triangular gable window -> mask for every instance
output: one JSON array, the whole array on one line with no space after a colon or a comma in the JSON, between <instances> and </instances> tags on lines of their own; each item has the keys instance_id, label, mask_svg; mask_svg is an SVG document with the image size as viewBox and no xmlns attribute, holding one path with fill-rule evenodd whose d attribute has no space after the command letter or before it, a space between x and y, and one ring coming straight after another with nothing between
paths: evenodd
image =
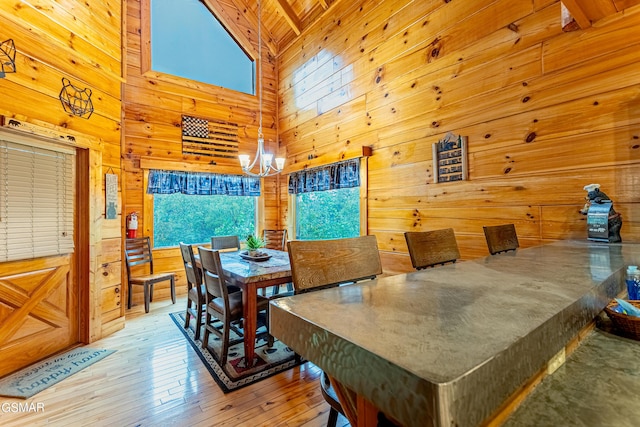
<instances>
[{"instance_id":1,"label":"triangular gable window","mask_svg":"<svg viewBox=\"0 0 640 427\"><path fill-rule=\"evenodd\" d=\"M151 69L156 71L227 88L254 95L255 91L255 63L239 45L208 8L200 0L150 0L151 18Z\"/></svg>"}]
</instances>

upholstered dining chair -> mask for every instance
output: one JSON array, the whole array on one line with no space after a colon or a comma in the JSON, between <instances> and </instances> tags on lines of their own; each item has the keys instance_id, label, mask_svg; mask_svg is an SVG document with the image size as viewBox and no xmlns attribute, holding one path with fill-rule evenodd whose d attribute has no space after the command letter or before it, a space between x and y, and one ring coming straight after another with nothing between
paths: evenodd
<instances>
[{"instance_id":1,"label":"upholstered dining chair","mask_svg":"<svg viewBox=\"0 0 640 427\"><path fill-rule=\"evenodd\" d=\"M150 304L153 298L153 287L155 283L169 281L172 302L175 304L176 300L175 289L175 275L173 272L161 273L154 273L154 269L153 258L150 243L150 238L148 236L137 238L127 238L125 241L125 255L128 283L128 298L127 307L131 309L132 301L132 285L140 285L144 287L144 300L145 312L148 313ZM137 271L141 268L145 270L141 274Z\"/></svg>"},{"instance_id":2,"label":"upholstered dining chair","mask_svg":"<svg viewBox=\"0 0 640 427\"><path fill-rule=\"evenodd\" d=\"M284 251L286 250L287 234L287 229L263 229L263 240L265 241L267 249L272 249ZM292 283L286 284L287 288L287 292L280 295L280 285L273 286L271 295L280 297L292 295L293 291L293 287Z\"/></svg>"},{"instance_id":3,"label":"upholstered dining chair","mask_svg":"<svg viewBox=\"0 0 640 427\"><path fill-rule=\"evenodd\" d=\"M460 254L454 232L452 228L417 232L406 232L404 233L413 267L418 270L433 266L450 262L454 263L460 258Z\"/></svg>"},{"instance_id":4,"label":"upholstered dining chair","mask_svg":"<svg viewBox=\"0 0 640 427\"><path fill-rule=\"evenodd\" d=\"M192 316L195 321L195 339L199 341L203 322L204 307L206 303L205 288L202 282L202 274L201 270L196 264L192 246L181 242L179 244L185 269L185 273L187 284L187 306L185 316L185 321L184 328L188 330Z\"/></svg>"},{"instance_id":5,"label":"upholstered dining chair","mask_svg":"<svg viewBox=\"0 0 640 427\"><path fill-rule=\"evenodd\" d=\"M209 350L208 345L210 333L216 334L222 341L222 346L219 358L221 367L227 362L230 341L230 332L233 328L237 334L242 335L240 331L233 326L232 322L242 319L243 315L242 292L229 293L226 279L220 258L219 251L206 248L200 246L198 250L203 271L203 280L205 285L206 311L204 336L202 342L202 347ZM266 325L268 331L268 299L257 295L257 310L266 312ZM217 319L224 324L221 331L213 324ZM273 346L273 337L268 334L268 347Z\"/></svg>"},{"instance_id":6,"label":"upholstered dining chair","mask_svg":"<svg viewBox=\"0 0 640 427\"><path fill-rule=\"evenodd\" d=\"M211 238L211 249L218 250L238 250L241 248L239 236L235 235L227 235L225 236L215 236Z\"/></svg>"},{"instance_id":7,"label":"upholstered dining chair","mask_svg":"<svg viewBox=\"0 0 640 427\"><path fill-rule=\"evenodd\" d=\"M513 250L515 251L519 246L516 230L514 224L502 224L504 225L488 226L483 227L488 248L491 255L492 255Z\"/></svg>"},{"instance_id":8,"label":"upholstered dining chair","mask_svg":"<svg viewBox=\"0 0 640 427\"><path fill-rule=\"evenodd\" d=\"M295 294L304 293L374 278L382 273L382 269L376 237L371 235L352 238L308 241L296 240L287 242L294 289ZM327 427L335 427L339 414L346 415L326 373L322 372L320 380L321 391L324 398L331 407Z\"/></svg>"}]
</instances>

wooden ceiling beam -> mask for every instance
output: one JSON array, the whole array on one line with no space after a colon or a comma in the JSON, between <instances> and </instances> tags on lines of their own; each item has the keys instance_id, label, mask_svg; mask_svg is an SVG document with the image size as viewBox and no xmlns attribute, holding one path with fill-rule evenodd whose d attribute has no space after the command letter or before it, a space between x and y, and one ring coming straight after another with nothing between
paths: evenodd
<instances>
[{"instance_id":1,"label":"wooden ceiling beam","mask_svg":"<svg viewBox=\"0 0 640 427\"><path fill-rule=\"evenodd\" d=\"M250 35L245 33L244 29L236 23L237 16L239 11L244 11L243 15L251 27L257 29L257 16L254 20L247 13L246 8L231 9L227 10L221 2L209 0L201 0L220 21L231 35L254 60L258 57L257 31L255 31L256 41L252 41ZM263 23L263 43L272 55L276 56L278 52L277 47L273 41L269 31L266 31Z\"/></svg>"},{"instance_id":2,"label":"wooden ceiling beam","mask_svg":"<svg viewBox=\"0 0 640 427\"><path fill-rule=\"evenodd\" d=\"M326 10L328 9L328 5L326 1L327 0L318 0L323 9Z\"/></svg>"},{"instance_id":3,"label":"wooden ceiling beam","mask_svg":"<svg viewBox=\"0 0 640 427\"><path fill-rule=\"evenodd\" d=\"M288 23L296 35L298 37L301 33L301 25L300 20L286 0L277 0L276 4L282 13L284 18Z\"/></svg>"},{"instance_id":4,"label":"wooden ceiling beam","mask_svg":"<svg viewBox=\"0 0 640 427\"><path fill-rule=\"evenodd\" d=\"M581 5L582 0L562 0L562 2L567 9L575 20L581 29L585 29L591 27L591 20L589 19ZM588 0L586 1L592 1Z\"/></svg>"}]
</instances>

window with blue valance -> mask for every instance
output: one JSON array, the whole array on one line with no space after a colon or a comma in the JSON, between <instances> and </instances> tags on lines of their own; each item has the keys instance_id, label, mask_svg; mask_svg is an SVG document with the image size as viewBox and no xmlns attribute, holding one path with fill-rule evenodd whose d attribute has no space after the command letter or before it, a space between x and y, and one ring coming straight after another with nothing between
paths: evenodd
<instances>
[{"instance_id":1,"label":"window with blue valance","mask_svg":"<svg viewBox=\"0 0 640 427\"><path fill-rule=\"evenodd\" d=\"M360 176L359 171L360 163L360 159L356 158L324 166L296 172L290 174L288 192L291 194L296 194L312 192L356 187L360 186Z\"/></svg>"},{"instance_id":2,"label":"window with blue valance","mask_svg":"<svg viewBox=\"0 0 640 427\"><path fill-rule=\"evenodd\" d=\"M209 173L180 171L158 170L150 170L149 174L147 194L168 194L179 193L191 195L217 195L240 196L261 196L260 179L255 177L238 175L226 175Z\"/></svg>"}]
</instances>

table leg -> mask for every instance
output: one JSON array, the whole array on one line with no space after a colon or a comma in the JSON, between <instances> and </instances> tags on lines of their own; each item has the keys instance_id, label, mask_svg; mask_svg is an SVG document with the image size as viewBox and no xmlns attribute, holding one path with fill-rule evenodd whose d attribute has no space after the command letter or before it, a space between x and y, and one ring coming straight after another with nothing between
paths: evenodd
<instances>
[{"instance_id":1,"label":"table leg","mask_svg":"<svg viewBox=\"0 0 640 427\"><path fill-rule=\"evenodd\" d=\"M244 340L245 362L247 367L252 367L255 363L255 343L257 323L257 289L248 286L242 291L244 318Z\"/></svg>"}]
</instances>

